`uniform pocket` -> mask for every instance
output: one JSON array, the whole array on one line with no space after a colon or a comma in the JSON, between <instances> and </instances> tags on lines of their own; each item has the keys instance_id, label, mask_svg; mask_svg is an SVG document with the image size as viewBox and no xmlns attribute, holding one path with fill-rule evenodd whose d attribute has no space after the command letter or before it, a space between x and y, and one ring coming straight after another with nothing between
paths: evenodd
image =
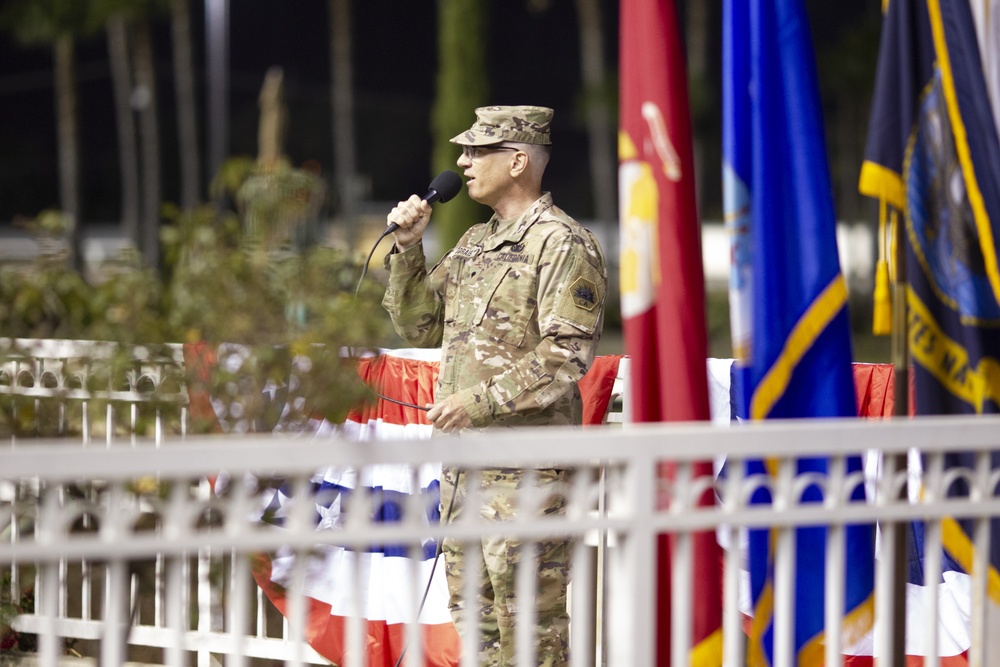
<instances>
[{"instance_id":1,"label":"uniform pocket","mask_svg":"<svg viewBox=\"0 0 1000 667\"><path fill-rule=\"evenodd\" d=\"M492 281L474 318L474 322L496 339L519 347L523 342L532 317L537 308L535 276L532 272L508 266Z\"/></svg>"}]
</instances>

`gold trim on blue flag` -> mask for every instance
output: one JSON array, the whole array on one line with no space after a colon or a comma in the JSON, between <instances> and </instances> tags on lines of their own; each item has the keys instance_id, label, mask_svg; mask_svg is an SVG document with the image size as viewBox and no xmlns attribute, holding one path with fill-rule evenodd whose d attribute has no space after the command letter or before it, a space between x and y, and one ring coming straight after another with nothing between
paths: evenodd
<instances>
[{"instance_id":1,"label":"gold trim on blue flag","mask_svg":"<svg viewBox=\"0 0 1000 667\"><path fill-rule=\"evenodd\" d=\"M938 65L942 74L943 87L956 147L965 182L967 196L975 217L976 226L980 236L980 245L994 297L1000 304L1000 277L992 228L969 150L967 130L958 104L945 32L941 16L939 0L928 0L928 8Z\"/></svg>"},{"instance_id":2,"label":"gold trim on blue flag","mask_svg":"<svg viewBox=\"0 0 1000 667\"><path fill-rule=\"evenodd\" d=\"M781 353L754 390L750 406L750 419L766 419L770 414L772 409L785 393L792 375L803 356L807 353L833 320L847 304L848 294L846 283L842 275L838 273L831 283L820 293L794 327L787 338Z\"/></svg>"}]
</instances>

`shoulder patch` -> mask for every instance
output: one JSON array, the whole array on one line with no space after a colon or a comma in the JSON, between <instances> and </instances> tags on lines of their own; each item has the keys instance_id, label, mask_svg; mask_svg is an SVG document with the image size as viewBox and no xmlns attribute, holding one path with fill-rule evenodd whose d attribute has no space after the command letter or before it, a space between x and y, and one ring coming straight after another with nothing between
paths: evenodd
<instances>
[{"instance_id":1,"label":"shoulder patch","mask_svg":"<svg viewBox=\"0 0 1000 667\"><path fill-rule=\"evenodd\" d=\"M553 315L556 319L569 324L589 334L593 333L602 321L606 287L606 279L601 271L593 265L583 256L579 256L568 271L569 276L560 292Z\"/></svg>"},{"instance_id":2,"label":"shoulder patch","mask_svg":"<svg viewBox=\"0 0 1000 667\"><path fill-rule=\"evenodd\" d=\"M597 286L594 282L583 277L579 277L570 287L570 291L571 297L576 307L589 311L593 310L597 306L598 300L598 290Z\"/></svg>"}]
</instances>

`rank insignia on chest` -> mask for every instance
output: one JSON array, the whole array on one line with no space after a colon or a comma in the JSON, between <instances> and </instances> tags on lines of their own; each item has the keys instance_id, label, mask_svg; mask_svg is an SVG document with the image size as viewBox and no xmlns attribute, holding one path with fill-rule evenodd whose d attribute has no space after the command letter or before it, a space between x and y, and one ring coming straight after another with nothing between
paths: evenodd
<instances>
[{"instance_id":1,"label":"rank insignia on chest","mask_svg":"<svg viewBox=\"0 0 1000 667\"><path fill-rule=\"evenodd\" d=\"M597 287L595 283L582 277L576 280L570 287L570 292L574 303L576 307L589 311L593 309L597 304Z\"/></svg>"}]
</instances>

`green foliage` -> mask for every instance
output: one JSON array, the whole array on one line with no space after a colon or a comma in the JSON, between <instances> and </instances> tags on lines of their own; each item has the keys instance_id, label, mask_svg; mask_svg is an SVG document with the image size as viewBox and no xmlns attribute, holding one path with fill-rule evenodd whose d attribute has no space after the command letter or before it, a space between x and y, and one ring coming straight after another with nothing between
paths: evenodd
<instances>
[{"instance_id":1,"label":"green foliage","mask_svg":"<svg viewBox=\"0 0 1000 667\"><path fill-rule=\"evenodd\" d=\"M81 4L89 4L91 21L102 27L107 20L114 16L120 16L128 20L133 20L144 17L151 17L157 15L165 15L169 9L169 0L87 0Z\"/></svg>"},{"instance_id":2,"label":"green foliage","mask_svg":"<svg viewBox=\"0 0 1000 667\"><path fill-rule=\"evenodd\" d=\"M43 245L38 260L28 265L0 266L0 332L9 338L98 340L122 343L116 353L95 363L88 381L96 389L127 390L126 378L139 376L133 350L140 345L151 362L171 359L171 352L160 343L198 343L195 364L188 358L183 369L187 383L234 407L229 415L254 428L271 428L279 422L289 428L313 416L340 422L349 407L371 393L358 381L353 360L345 357L345 350L357 352L386 345L390 335L388 319L380 307L381 286L370 280L353 296L361 268L348 254L325 246L293 251L288 236L302 218L304 204L319 186L299 173L270 173L273 179L296 187L276 189L245 186L261 175L252 169L243 169L243 183L232 177L230 185L241 194L241 209L254 211L270 230L249 242L245 217L209 205L184 213L167 206L168 224L161 230L166 269L162 275L142 267L139 256L132 251L102 265L92 285L67 265L65 254L57 246ZM0 400L0 432L37 433L41 407ZM274 415L275 403L261 394L269 386L288 396L286 413ZM241 364L215 363L221 345L241 352ZM54 214L46 211L28 226L41 236ZM0 359L26 355L9 341ZM205 430L215 425L205 421L194 428Z\"/></svg>"},{"instance_id":3,"label":"green foliage","mask_svg":"<svg viewBox=\"0 0 1000 667\"><path fill-rule=\"evenodd\" d=\"M130 269L110 268L106 280L95 285L88 284L80 274L69 266L64 255L43 252L37 261L27 266L0 266L0 324L4 335L13 338L50 338L63 339L84 337L88 339L154 343L165 341L157 318L162 288L151 272L135 268Z\"/></svg>"},{"instance_id":4,"label":"green foliage","mask_svg":"<svg viewBox=\"0 0 1000 667\"><path fill-rule=\"evenodd\" d=\"M61 37L72 36L86 31L91 27L90 14L90 3L79 0L8 0L0 11L0 26L10 33L21 43L27 45L50 45Z\"/></svg>"},{"instance_id":5,"label":"green foliage","mask_svg":"<svg viewBox=\"0 0 1000 667\"><path fill-rule=\"evenodd\" d=\"M316 216L325 190L319 177L305 170L292 168L284 158L278 164L265 169L252 169L234 193L244 222L245 241L250 245L268 248L273 248L285 242L305 223Z\"/></svg>"},{"instance_id":6,"label":"green foliage","mask_svg":"<svg viewBox=\"0 0 1000 667\"><path fill-rule=\"evenodd\" d=\"M342 349L367 350L384 342L388 336L388 321L379 304L381 288L373 283L364 284L357 300L351 295L360 270L342 251L317 246L298 254L286 249L269 250L243 243L243 236L233 229L234 218L226 218L216 225L211 224L211 207L181 218L167 247L169 256L178 257L170 287L169 326L183 341L208 341L212 350L220 343L235 343L248 353L237 368L220 362L210 377L201 379L206 391L240 408L230 410L232 418L271 427L278 417L268 412L273 404L261 393L268 384L287 388L290 393L286 403L292 411L283 418L286 423L296 423L315 415L339 422L348 408L369 393L357 379L353 361L344 357Z\"/></svg>"},{"instance_id":7,"label":"green foliage","mask_svg":"<svg viewBox=\"0 0 1000 667\"><path fill-rule=\"evenodd\" d=\"M486 3L463 0L443 0L438 3L439 49L439 64L436 98L432 112L434 147L432 160L433 174L446 169L455 170L460 149L448 140L469 128L475 120L474 109L485 104L488 98L488 79L485 63L486 41L485 14L488 8ZM441 248L451 248L472 224L485 221L491 214L486 208L474 202L463 192L447 205L434 212L434 225L440 235Z\"/></svg>"},{"instance_id":8,"label":"green foliage","mask_svg":"<svg viewBox=\"0 0 1000 667\"><path fill-rule=\"evenodd\" d=\"M225 196L234 200L239 189L256 168L256 162L253 158L241 155L232 157L224 162L210 185L210 194L215 200Z\"/></svg>"},{"instance_id":9,"label":"green foliage","mask_svg":"<svg viewBox=\"0 0 1000 667\"><path fill-rule=\"evenodd\" d=\"M169 326L181 340L236 344L248 352L237 368L221 362L204 382L209 393L230 402L230 417L270 429L280 416L271 413L275 405L261 393L269 385L287 389L285 424L294 424L315 415L339 422L348 408L369 393L357 379L353 361L342 355L342 349L369 349L387 341L389 324L380 306L381 287L371 283L364 284L357 299L352 296L360 269L345 252L317 245L298 253L290 248L290 235L304 218L319 186L314 176L298 170L272 168L262 174L242 160L222 170L244 213L242 219L231 214L220 216L212 206L181 215L164 236L164 251L171 264Z\"/></svg>"},{"instance_id":10,"label":"green foliage","mask_svg":"<svg viewBox=\"0 0 1000 667\"><path fill-rule=\"evenodd\" d=\"M16 632L11 626L13 619L20 614L34 612L34 594L31 588L22 586L16 593L12 594L11 573L9 569L5 569L0 576L0 654L11 650L30 651L37 649L37 635Z\"/></svg>"},{"instance_id":11,"label":"green foliage","mask_svg":"<svg viewBox=\"0 0 1000 667\"><path fill-rule=\"evenodd\" d=\"M109 19L114 16L121 16L128 20L165 14L169 7L168 0L7 0L0 11L0 28L10 33L21 43L27 45L50 45L62 37L82 37L94 35L103 29Z\"/></svg>"}]
</instances>

